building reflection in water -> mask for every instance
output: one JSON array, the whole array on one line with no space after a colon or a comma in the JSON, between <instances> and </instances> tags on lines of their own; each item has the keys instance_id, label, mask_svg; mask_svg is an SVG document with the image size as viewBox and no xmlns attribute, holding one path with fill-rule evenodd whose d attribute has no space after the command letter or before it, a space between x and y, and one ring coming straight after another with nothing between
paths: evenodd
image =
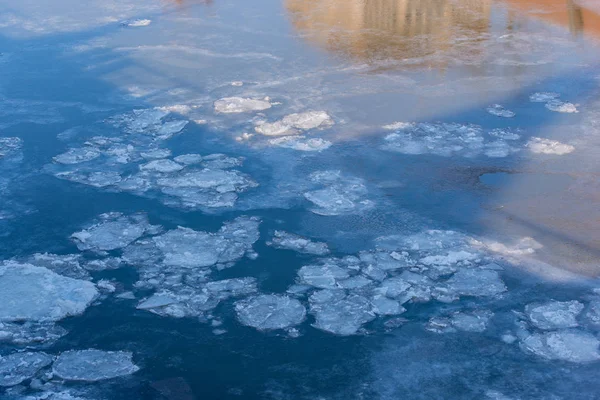
<instances>
[{"instance_id":1,"label":"building reflection in water","mask_svg":"<svg viewBox=\"0 0 600 400\"><path fill-rule=\"evenodd\" d=\"M387 59L398 60L412 60L418 63L420 58L453 48L466 49L462 45L466 41L472 43L484 39L490 30L493 4L506 5L509 11L509 20L523 14L567 27L574 32L586 32L600 37L600 17L595 13L568 0L507 0L501 3L488 0L286 0L286 6L295 29L309 41L331 52L368 62ZM467 51L478 51L476 46L469 46ZM506 28L510 30L510 20Z\"/></svg>"}]
</instances>

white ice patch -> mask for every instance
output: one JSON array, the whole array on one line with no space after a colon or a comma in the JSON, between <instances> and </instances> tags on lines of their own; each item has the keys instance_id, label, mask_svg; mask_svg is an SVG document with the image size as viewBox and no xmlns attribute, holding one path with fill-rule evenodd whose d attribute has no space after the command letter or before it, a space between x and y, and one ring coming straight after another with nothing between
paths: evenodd
<instances>
[{"instance_id":1,"label":"white ice patch","mask_svg":"<svg viewBox=\"0 0 600 400\"><path fill-rule=\"evenodd\" d=\"M74 241L80 250L90 250L98 252L114 250L123 248L137 239L146 234L157 233L160 227L151 225L146 215L142 214L124 215L120 213L107 213L99 216L99 222L79 232L72 234L71 237Z\"/></svg>"},{"instance_id":2,"label":"white ice patch","mask_svg":"<svg viewBox=\"0 0 600 400\"><path fill-rule=\"evenodd\" d=\"M38 267L28 264L21 264L9 261L0 265L0 321L4 322L23 321L35 321L39 322L56 321L66 317L82 314L89 305L97 298L99 293L93 283L61 276L44 267Z\"/></svg>"},{"instance_id":3,"label":"white ice patch","mask_svg":"<svg viewBox=\"0 0 600 400\"><path fill-rule=\"evenodd\" d=\"M429 320L426 326L427 330L438 333L450 333L459 331L480 333L485 331L487 328L490 320L494 315L491 311L485 310L476 310L469 312L455 312L447 317L435 317Z\"/></svg>"},{"instance_id":4,"label":"white ice patch","mask_svg":"<svg viewBox=\"0 0 600 400\"><path fill-rule=\"evenodd\" d=\"M445 282L445 288L455 295L462 296L489 297L496 296L508 290L497 272L493 270L481 269L461 269Z\"/></svg>"},{"instance_id":5,"label":"white ice patch","mask_svg":"<svg viewBox=\"0 0 600 400\"><path fill-rule=\"evenodd\" d=\"M498 117L511 118L515 116L515 112L505 109L502 105L498 104L493 104L495 105L492 105L487 108L487 112Z\"/></svg>"},{"instance_id":6,"label":"white ice patch","mask_svg":"<svg viewBox=\"0 0 600 400\"><path fill-rule=\"evenodd\" d=\"M262 99L256 99L237 97L227 97L214 102L214 108L216 112L223 113L239 113L261 111L271 108L271 104L268 98Z\"/></svg>"},{"instance_id":7,"label":"white ice patch","mask_svg":"<svg viewBox=\"0 0 600 400\"><path fill-rule=\"evenodd\" d=\"M53 157L54 162L61 164L77 164L89 161L98 158L102 153L96 149L92 147L82 147L80 148L73 148L68 150L68 151L57 156Z\"/></svg>"},{"instance_id":8,"label":"white ice patch","mask_svg":"<svg viewBox=\"0 0 600 400\"><path fill-rule=\"evenodd\" d=\"M329 249L326 243L320 242L315 242L301 236L282 231L275 231L272 240L266 244L277 248L293 250L302 253L320 255L324 255L329 253Z\"/></svg>"},{"instance_id":9,"label":"white ice patch","mask_svg":"<svg viewBox=\"0 0 600 400\"><path fill-rule=\"evenodd\" d=\"M255 296L236 302L235 309L239 320L242 324L253 327L259 330L264 330L285 329L299 324L304 320L306 313L305 307L297 300L285 295L269 295L268 294Z\"/></svg>"},{"instance_id":10,"label":"white ice patch","mask_svg":"<svg viewBox=\"0 0 600 400\"><path fill-rule=\"evenodd\" d=\"M484 134L484 130L479 125L466 125L454 123L413 123L404 125L384 138L385 142L382 149L409 155L432 154L446 157L457 155L468 157L473 157L483 154L489 157L505 157L519 150L504 140L496 137L490 142Z\"/></svg>"},{"instance_id":11,"label":"white ice patch","mask_svg":"<svg viewBox=\"0 0 600 400\"><path fill-rule=\"evenodd\" d=\"M298 130L302 131L311 129L328 127L334 124L334 123L330 116L324 111L307 111L309 112L291 114L286 116L281 120L271 123L266 122L254 128L256 132L266 136L278 136L293 135L298 133Z\"/></svg>"},{"instance_id":12,"label":"white ice patch","mask_svg":"<svg viewBox=\"0 0 600 400\"><path fill-rule=\"evenodd\" d=\"M531 304L526 306L525 311L529 319L534 326L540 329L548 330L578 327L577 317L585 307L582 303L573 300L564 302L552 301L542 304Z\"/></svg>"},{"instance_id":13,"label":"white ice patch","mask_svg":"<svg viewBox=\"0 0 600 400\"><path fill-rule=\"evenodd\" d=\"M23 352L21 353L14 353L4 357L0 356L0 386L13 386L18 384L35 376L39 370L51 364L53 360L52 356L42 352Z\"/></svg>"},{"instance_id":14,"label":"white ice patch","mask_svg":"<svg viewBox=\"0 0 600 400\"><path fill-rule=\"evenodd\" d=\"M563 330L557 331L531 334L523 339L520 343L520 347L524 350L546 359L551 360L559 360L577 363L584 363L600 360L600 355L599 348L600 342L596 337L589 333L576 330Z\"/></svg>"},{"instance_id":15,"label":"white ice patch","mask_svg":"<svg viewBox=\"0 0 600 400\"><path fill-rule=\"evenodd\" d=\"M531 102L546 103L552 101L556 99L561 96L557 93L551 92L539 92L532 94L529 98Z\"/></svg>"},{"instance_id":16,"label":"white ice patch","mask_svg":"<svg viewBox=\"0 0 600 400\"><path fill-rule=\"evenodd\" d=\"M53 365L53 374L62 379L74 381L83 381L92 382L114 378L132 374L140 369L132 361L132 355L130 352L118 351L104 351L93 349L86 350L67 351L60 354L57 358Z\"/></svg>"},{"instance_id":17,"label":"white ice patch","mask_svg":"<svg viewBox=\"0 0 600 400\"><path fill-rule=\"evenodd\" d=\"M552 111L562 113L578 113L577 107L573 103L565 102L558 100L553 100L546 103L546 108Z\"/></svg>"},{"instance_id":18,"label":"white ice patch","mask_svg":"<svg viewBox=\"0 0 600 400\"><path fill-rule=\"evenodd\" d=\"M184 154L176 157L173 159L178 163L188 165L198 164L202 161L203 157L199 154Z\"/></svg>"},{"instance_id":19,"label":"white ice patch","mask_svg":"<svg viewBox=\"0 0 600 400\"><path fill-rule=\"evenodd\" d=\"M158 140L166 140L183 130L188 123L188 120L165 120L169 113L168 111L157 108L145 109L134 110L133 112L117 116L111 119L110 122L123 129L126 133L135 134L146 135Z\"/></svg>"},{"instance_id":20,"label":"white ice patch","mask_svg":"<svg viewBox=\"0 0 600 400\"><path fill-rule=\"evenodd\" d=\"M148 26L150 25L152 21L148 19L133 19L135 20L126 21L125 20L123 24L129 27L141 27Z\"/></svg>"},{"instance_id":21,"label":"white ice patch","mask_svg":"<svg viewBox=\"0 0 600 400\"><path fill-rule=\"evenodd\" d=\"M141 171L152 171L162 173L173 173L181 170L185 167L178 163L168 159L157 159L159 160L154 160L142 165L139 167Z\"/></svg>"},{"instance_id":22,"label":"white ice patch","mask_svg":"<svg viewBox=\"0 0 600 400\"><path fill-rule=\"evenodd\" d=\"M23 323L0 322L0 343L9 343L17 345L48 344L54 342L68 333L65 329L51 322L34 322L28 321Z\"/></svg>"},{"instance_id":23,"label":"white ice patch","mask_svg":"<svg viewBox=\"0 0 600 400\"><path fill-rule=\"evenodd\" d=\"M549 154L562 155L570 153L574 151L575 147L571 145L565 144L554 140L543 138L536 137L532 137L526 145L530 150L532 152L538 154Z\"/></svg>"},{"instance_id":24,"label":"white ice patch","mask_svg":"<svg viewBox=\"0 0 600 400\"><path fill-rule=\"evenodd\" d=\"M331 142L320 138L307 138L304 136L285 136L269 140L269 144L279 147L286 148L294 149L294 150L310 152L315 151L319 152L328 149L332 144Z\"/></svg>"},{"instance_id":25,"label":"white ice patch","mask_svg":"<svg viewBox=\"0 0 600 400\"><path fill-rule=\"evenodd\" d=\"M0 137L0 159L21 149L23 144L22 140L17 137Z\"/></svg>"},{"instance_id":26,"label":"white ice patch","mask_svg":"<svg viewBox=\"0 0 600 400\"><path fill-rule=\"evenodd\" d=\"M313 213L326 216L356 213L372 208L374 203L366 198L368 191L362 180L357 178L344 176L340 171L328 170L330 171L318 171L311 174L309 178L313 182L320 185L325 186L323 189L315 190L304 193L304 197L316 206L311 209Z\"/></svg>"}]
</instances>

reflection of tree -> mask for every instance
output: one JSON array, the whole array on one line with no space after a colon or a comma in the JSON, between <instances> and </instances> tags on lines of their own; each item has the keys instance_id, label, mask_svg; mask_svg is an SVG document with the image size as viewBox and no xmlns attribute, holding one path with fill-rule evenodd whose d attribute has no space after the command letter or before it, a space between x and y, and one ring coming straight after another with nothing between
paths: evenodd
<instances>
[{"instance_id":1,"label":"reflection of tree","mask_svg":"<svg viewBox=\"0 0 600 400\"><path fill-rule=\"evenodd\" d=\"M286 4L294 27L318 45L331 51L343 53L366 61L389 58L396 59L416 58L450 48L458 35L476 36L488 30L490 14L491 0L465 0L461 1L443 0L287 0Z\"/></svg>"}]
</instances>

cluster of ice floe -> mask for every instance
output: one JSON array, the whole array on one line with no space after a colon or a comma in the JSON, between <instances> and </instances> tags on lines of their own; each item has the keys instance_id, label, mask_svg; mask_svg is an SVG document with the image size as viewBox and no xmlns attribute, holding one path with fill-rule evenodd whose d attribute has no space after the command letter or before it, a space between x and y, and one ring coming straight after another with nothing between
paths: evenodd
<instances>
[{"instance_id":1,"label":"cluster of ice floe","mask_svg":"<svg viewBox=\"0 0 600 400\"><path fill-rule=\"evenodd\" d=\"M11 387L33 379L31 386L32 388L48 386L53 380L78 381L93 382L121 377L132 374L138 371L139 367L132 362L132 353L123 351L105 351L93 349L66 351L56 356L41 352L16 352L0 358L0 387Z\"/></svg>"},{"instance_id":2,"label":"cluster of ice floe","mask_svg":"<svg viewBox=\"0 0 600 400\"><path fill-rule=\"evenodd\" d=\"M186 120L170 118L170 110L158 108L151 109L140 109L134 110L130 113L123 114L112 118L108 121L125 132L131 134L136 134L145 135L157 140L164 140L169 138L182 131L189 122Z\"/></svg>"},{"instance_id":3,"label":"cluster of ice floe","mask_svg":"<svg viewBox=\"0 0 600 400\"><path fill-rule=\"evenodd\" d=\"M529 100L532 102L541 103L545 103L546 108L550 110L555 112L568 113L578 113L577 106L572 103L568 102L564 102L559 99L560 95L558 93L550 92L539 92L531 95Z\"/></svg>"},{"instance_id":4,"label":"cluster of ice floe","mask_svg":"<svg viewBox=\"0 0 600 400\"><path fill-rule=\"evenodd\" d=\"M536 137L532 137L526 145L531 152L539 154L549 154L562 155L570 153L576 150L574 146L557 141L549 139Z\"/></svg>"},{"instance_id":5,"label":"cluster of ice floe","mask_svg":"<svg viewBox=\"0 0 600 400\"><path fill-rule=\"evenodd\" d=\"M128 192L143 196L157 197L166 204L177 207L211 209L234 206L239 193L257 186L257 183L235 168L242 165L243 159L231 157L221 154L200 155L196 154L185 154L172 158L170 150L158 147L153 140L149 142L137 138L93 137L80 147L74 147L54 157L54 163L46 168L58 178L96 187ZM178 121L173 129L165 127L167 123L160 122L165 113L159 110L151 109L138 114L134 119L122 117L117 118L127 132L163 139L169 136L168 132L180 131L185 126Z\"/></svg>"},{"instance_id":6,"label":"cluster of ice floe","mask_svg":"<svg viewBox=\"0 0 600 400\"><path fill-rule=\"evenodd\" d=\"M367 198L368 191L362 179L344 175L340 171L332 170L316 171L310 175L309 179L312 183L322 188L305 192L304 197L314 205L310 210L314 213L321 215L338 215L356 213L372 208L375 203Z\"/></svg>"},{"instance_id":7,"label":"cluster of ice floe","mask_svg":"<svg viewBox=\"0 0 600 400\"><path fill-rule=\"evenodd\" d=\"M267 122L264 122L255 127L256 132L266 136L286 136L295 135L302 131L304 131L319 128L324 128L333 125L333 120L325 111L308 111L308 112L289 114L282 119L271 123Z\"/></svg>"},{"instance_id":8,"label":"cluster of ice floe","mask_svg":"<svg viewBox=\"0 0 600 400\"><path fill-rule=\"evenodd\" d=\"M490 106L487 108L488 113L499 117L510 118L514 117L516 114L512 111L505 108L501 105L499 104L495 104Z\"/></svg>"},{"instance_id":9,"label":"cluster of ice floe","mask_svg":"<svg viewBox=\"0 0 600 400\"><path fill-rule=\"evenodd\" d=\"M386 136L383 149L406 154L433 154L447 157L457 155L467 157L474 157L482 155L495 158L505 157L520 150L515 142L521 137L510 131L494 130L487 133L481 126L469 124L447 123L394 123L384 128L396 131Z\"/></svg>"}]
</instances>

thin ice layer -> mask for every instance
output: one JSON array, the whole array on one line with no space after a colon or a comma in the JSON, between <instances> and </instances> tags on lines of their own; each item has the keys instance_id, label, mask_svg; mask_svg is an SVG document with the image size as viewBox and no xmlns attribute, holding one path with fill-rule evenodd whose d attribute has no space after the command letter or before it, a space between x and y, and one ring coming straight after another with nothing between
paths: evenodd
<instances>
[{"instance_id":1,"label":"thin ice layer","mask_svg":"<svg viewBox=\"0 0 600 400\"><path fill-rule=\"evenodd\" d=\"M267 136L280 136L293 135L298 133L298 131L303 131L318 128L324 128L333 125L333 121L329 115L324 111L309 111L307 112L291 114L286 116L281 120L271 123L266 122L259 125L255 128L255 131L260 134Z\"/></svg>"},{"instance_id":2,"label":"thin ice layer","mask_svg":"<svg viewBox=\"0 0 600 400\"><path fill-rule=\"evenodd\" d=\"M352 335L357 333L364 324L374 319L375 315L371 302L365 297L358 295L350 294L350 295L331 301L322 302L311 298L310 311L315 317L314 327L338 335Z\"/></svg>"},{"instance_id":3,"label":"thin ice layer","mask_svg":"<svg viewBox=\"0 0 600 400\"><path fill-rule=\"evenodd\" d=\"M303 196L315 206L310 210L316 214L329 216L334 215L340 215L354 213L359 213L373 207L375 203L367 198L368 191L362 179L343 175L340 171L329 170L313 172L310 176L310 180L323 188L306 192Z\"/></svg>"},{"instance_id":4,"label":"thin ice layer","mask_svg":"<svg viewBox=\"0 0 600 400\"><path fill-rule=\"evenodd\" d=\"M332 144L330 141L319 138L308 138L305 136L284 136L269 140L269 144L279 147L292 149L300 151L311 152L315 151L318 152L328 149Z\"/></svg>"},{"instance_id":5,"label":"thin ice layer","mask_svg":"<svg viewBox=\"0 0 600 400\"><path fill-rule=\"evenodd\" d=\"M15 353L2 357L0 355L0 386L13 386L18 384L35 376L39 370L51 364L54 357L42 352L22 352L20 353Z\"/></svg>"},{"instance_id":6,"label":"thin ice layer","mask_svg":"<svg viewBox=\"0 0 600 400\"><path fill-rule=\"evenodd\" d=\"M521 348L526 351L549 360L560 360L578 363L590 362L600 360L600 355L599 348L600 342L595 336L590 333L574 330L561 330L557 331L531 334L523 339L520 344Z\"/></svg>"},{"instance_id":7,"label":"thin ice layer","mask_svg":"<svg viewBox=\"0 0 600 400\"><path fill-rule=\"evenodd\" d=\"M268 294L255 296L236 302L235 307L236 313L239 320L242 324L253 327L259 330L285 329L299 324L304 320L306 313L305 307L297 300L285 295L269 295Z\"/></svg>"},{"instance_id":8,"label":"thin ice layer","mask_svg":"<svg viewBox=\"0 0 600 400\"><path fill-rule=\"evenodd\" d=\"M61 276L44 267L36 267L30 264L24 264L8 261L0 265L0 321L56 321L66 317L81 314L98 296L98 292L94 284L90 282Z\"/></svg>"},{"instance_id":9,"label":"thin ice layer","mask_svg":"<svg viewBox=\"0 0 600 400\"><path fill-rule=\"evenodd\" d=\"M214 102L214 108L216 112L223 113L240 113L258 111L262 111L271 108L271 104L268 98L262 99L257 99L237 97L226 97L228 98L223 98Z\"/></svg>"},{"instance_id":10,"label":"thin ice layer","mask_svg":"<svg viewBox=\"0 0 600 400\"><path fill-rule=\"evenodd\" d=\"M132 353L123 351L105 351L93 349L86 350L74 350L61 353L57 358L53 365L53 374L62 379L76 381L86 381L91 382L109 379L132 374L140 369L132 361Z\"/></svg>"}]
</instances>

